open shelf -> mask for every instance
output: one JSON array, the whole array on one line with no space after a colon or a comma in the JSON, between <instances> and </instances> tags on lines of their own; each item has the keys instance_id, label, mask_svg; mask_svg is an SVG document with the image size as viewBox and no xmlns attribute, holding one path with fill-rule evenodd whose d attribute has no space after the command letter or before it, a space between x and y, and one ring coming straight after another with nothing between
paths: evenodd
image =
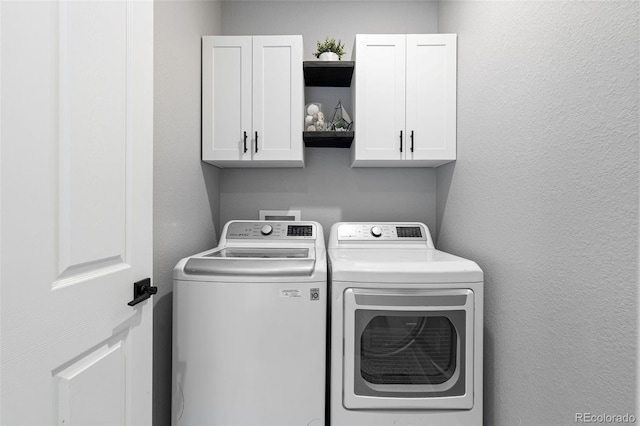
<instances>
[{"instance_id":1,"label":"open shelf","mask_svg":"<svg viewBox=\"0 0 640 426\"><path fill-rule=\"evenodd\" d=\"M354 135L354 131L303 131L303 137L306 147L318 147L349 148L353 141Z\"/></svg>"},{"instance_id":2,"label":"open shelf","mask_svg":"<svg viewBox=\"0 0 640 426\"><path fill-rule=\"evenodd\" d=\"M330 87L350 87L355 63L354 61L303 61L303 67L305 86Z\"/></svg>"}]
</instances>

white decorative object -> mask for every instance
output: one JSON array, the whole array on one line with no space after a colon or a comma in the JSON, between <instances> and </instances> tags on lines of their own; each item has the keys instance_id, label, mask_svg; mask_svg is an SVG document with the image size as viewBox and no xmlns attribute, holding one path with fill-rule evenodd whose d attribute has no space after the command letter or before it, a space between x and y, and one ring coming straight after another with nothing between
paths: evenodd
<instances>
[{"instance_id":1,"label":"white decorative object","mask_svg":"<svg viewBox=\"0 0 640 426\"><path fill-rule=\"evenodd\" d=\"M322 61L337 61L340 59L338 55L336 53L332 52L325 52L321 54L320 53L319 60Z\"/></svg>"},{"instance_id":2,"label":"white decorative object","mask_svg":"<svg viewBox=\"0 0 640 426\"><path fill-rule=\"evenodd\" d=\"M318 103L310 103L305 106L305 122L304 124L306 131L325 131L325 119L324 115L322 111L322 104Z\"/></svg>"},{"instance_id":3,"label":"white decorative object","mask_svg":"<svg viewBox=\"0 0 640 426\"><path fill-rule=\"evenodd\" d=\"M308 105L306 110L307 114L313 116L319 112L320 110L320 106L321 105L312 103Z\"/></svg>"}]
</instances>

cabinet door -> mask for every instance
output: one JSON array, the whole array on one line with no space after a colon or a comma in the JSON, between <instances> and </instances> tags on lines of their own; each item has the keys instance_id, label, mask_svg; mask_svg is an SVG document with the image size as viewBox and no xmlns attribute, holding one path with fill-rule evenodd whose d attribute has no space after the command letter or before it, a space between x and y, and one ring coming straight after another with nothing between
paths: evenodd
<instances>
[{"instance_id":1,"label":"cabinet door","mask_svg":"<svg viewBox=\"0 0 640 426\"><path fill-rule=\"evenodd\" d=\"M406 126L408 146L407 159L413 160L448 161L456 159L456 34L436 34L434 35L407 35Z\"/></svg>"},{"instance_id":2,"label":"cabinet door","mask_svg":"<svg viewBox=\"0 0 640 426\"><path fill-rule=\"evenodd\" d=\"M303 164L303 143L302 138L304 101L302 55L302 36L253 36L253 123L252 144L254 162L267 161L295 161Z\"/></svg>"},{"instance_id":3,"label":"cabinet door","mask_svg":"<svg viewBox=\"0 0 640 426\"><path fill-rule=\"evenodd\" d=\"M219 161L243 161L251 159L251 95L252 91L251 68L251 36L207 36L202 39L203 58L202 95L202 159L217 165ZM245 131L247 135L245 153Z\"/></svg>"},{"instance_id":4,"label":"cabinet door","mask_svg":"<svg viewBox=\"0 0 640 426\"><path fill-rule=\"evenodd\" d=\"M405 111L405 35L356 35L355 95L355 153L353 165L372 165L381 166L385 163L365 164L370 160L386 160L397 161L405 158L406 150Z\"/></svg>"}]
</instances>

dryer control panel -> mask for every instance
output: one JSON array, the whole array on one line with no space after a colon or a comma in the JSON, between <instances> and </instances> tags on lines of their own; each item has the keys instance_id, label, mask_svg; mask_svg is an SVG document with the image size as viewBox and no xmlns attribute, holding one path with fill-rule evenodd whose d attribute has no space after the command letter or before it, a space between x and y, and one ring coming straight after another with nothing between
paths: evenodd
<instances>
[{"instance_id":1,"label":"dryer control panel","mask_svg":"<svg viewBox=\"0 0 640 426\"><path fill-rule=\"evenodd\" d=\"M226 236L227 239L315 239L317 233L316 228L313 224L309 223L291 222L257 221L255 222L233 222L228 225Z\"/></svg>"},{"instance_id":2,"label":"dryer control panel","mask_svg":"<svg viewBox=\"0 0 640 426\"><path fill-rule=\"evenodd\" d=\"M404 223L400 224L384 223L346 223L339 226L337 238L341 241L374 241L378 240L385 241L426 241L428 233L423 224L418 224Z\"/></svg>"}]
</instances>

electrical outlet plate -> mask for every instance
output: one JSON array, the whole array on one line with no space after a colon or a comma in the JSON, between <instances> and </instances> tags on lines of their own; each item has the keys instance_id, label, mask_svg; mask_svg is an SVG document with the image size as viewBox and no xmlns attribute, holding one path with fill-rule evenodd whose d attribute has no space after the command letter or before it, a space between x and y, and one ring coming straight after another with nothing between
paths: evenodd
<instances>
[{"instance_id":1,"label":"electrical outlet plate","mask_svg":"<svg viewBox=\"0 0 640 426\"><path fill-rule=\"evenodd\" d=\"M301 210L259 210L259 220L289 221L301 221Z\"/></svg>"}]
</instances>

